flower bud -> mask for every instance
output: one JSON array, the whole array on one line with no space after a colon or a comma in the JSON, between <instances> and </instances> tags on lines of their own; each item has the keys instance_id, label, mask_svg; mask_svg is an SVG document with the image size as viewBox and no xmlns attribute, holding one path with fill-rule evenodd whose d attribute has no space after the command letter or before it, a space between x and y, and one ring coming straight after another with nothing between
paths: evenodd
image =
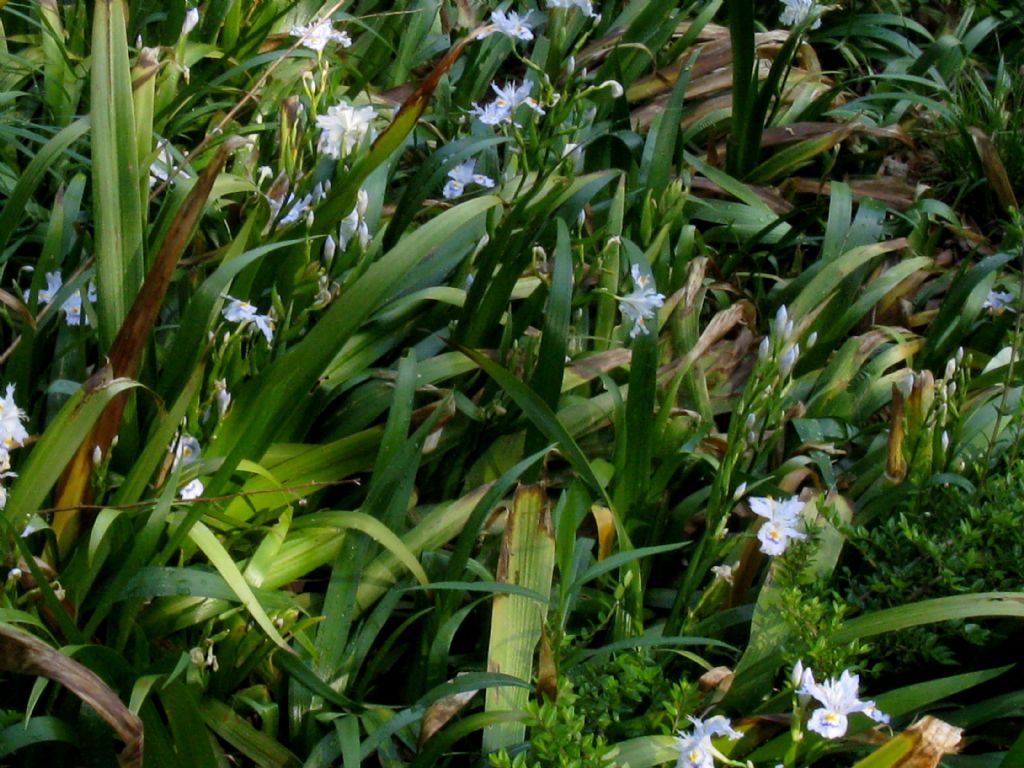
<instances>
[{"instance_id":1,"label":"flower bud","mask_svg":"<svg viewBox=\"0 0 1024 768\"><path fill-rule=\"evenodd\" d=\"M943 430L941 437L941 443L943 451L948 451L950 442L950 439L947 431Z\"/></svg>"},{"instance_id":2,"label":"flower bud","mask_svg":"<svg viewBox=\"0 0 1024 768\"><path fill-rule=\"evenodd\" d=\"M608 88L611 92L612 98L619 98L623 96L624 92L623 86L618 81L612 80L607 80L600 85L599 88Z\"/></svg>"},{"instance_id":3,"label":"flower bud","mask_svg":"<svg viewBox=\"0 0 1024 768\"><path fill-rule=\"evenodd\" d=\"M195 28L199 21L199 10L196 8L192 8L187 11L181 30L181 36L186 36Z\"/></svg>"},{"instance_id":4,"label":"flower bud","mask_svg":"<svg viewBox=\"0 0 1024 768\"><path fill-rule=\"evenodd\" d=\"M785 350L779 361L779 368L781 376L785 377L790 374L799 356L799 344L794 344Z\"/></svg>"},{"instance_id":5,"label":"flower bud","mask_svg":"<svg viewBox=\"0 0 1024 768\"><path fill-rule=\"evenodd\" d=\"M817 341L818 335L817 331L813 331L807 338L806 345L808 349L812 348Z\"/></svg>"},{"instance_id":6,"label":"flower bud","mask_svg":"<svg viewBox=\"0 0 1024 768\"><path fill-rule=\"evenodd\" d=\"M739 484L735 490L732 497L734 501L738 501L743 498L746 493L747 487L747 483L744 481Z\"/></svg>"},{"instance_id":7,"label":"flower bud","mask_svg":"<svg viewBox=\"0 0 1024 768\"><path fill-rule=\"evenodd\" d=\"M798 660L795 665L791 673L790 681L794 688L801 688L803 684L804 668L802 660Z\"/></svg>"},{"instance_id":8,"label":"flower bud","mask_svg":"<svg viewBox=\"0 0 1024 768\"><path fill-rule=\"evenodd\" d=\"M957 364L955 358L950 358L947 362L945 369L944 376L947 380L952 378L955 374Z\"/></svg>"},{"instance_id":9,"label":"flower bud","mask_svg":"<svg viewBox=\"0 0 1024 768\"><path fill-rule=\"evenodd\" d=\"M329 269L335 255L337 247L337 243L333 235L328 235L325 240L322 254L324 265Z\"/></svg>"},{"instance_id":10,"label":"flower bud","mask_svg":"<svg viewBox=\"0 0 1024 768\"><path fill-rule=\"evenodd\" d=\"M759 360L763 362L768 359L770 352L770 340L768 336L765 336L759 344L758 353Z\"/></svg>"},{"instance_id":11,"label":"flower bud","mask_svg":"<svg viewBox=\"0 0 1024 768\"><path fill-rule=\"evenodd\" d=\"M962 363L964 356L964 350L962 346L959 346L956 351L955 356L955 360L958 365Z\"/></svg>"},{"instance_id":12,"label":"flower bud","mask_svg":"<svg viewBox=\"0 0 1024 768\"><path fill-rule=\"evenodd\" d=\"M897 384L897 388L904 399L905 400L909 398L913 389L914 381L915 378L912 372L902 378Z\"/></svg>"},{"instance_id":13,"label":"flower bud","mask_svg":"<svg viewBox=\"0 0 1024 768\"><path fill-rule=\"evenodd\" d=\"M774 327L777 334L783 334L783 332L789 319L788 312L786 305L782 303L777 310L775 318Z\"/></svg>"}]
</instances>

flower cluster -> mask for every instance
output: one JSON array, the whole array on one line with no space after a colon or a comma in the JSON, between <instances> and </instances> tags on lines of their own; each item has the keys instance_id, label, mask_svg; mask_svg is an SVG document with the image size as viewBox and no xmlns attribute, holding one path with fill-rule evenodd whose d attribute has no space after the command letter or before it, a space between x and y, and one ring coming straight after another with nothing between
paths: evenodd
<instances>
[{"instance_id":1,"label":"flower cluster","mask_svg":"<svg viewBox=\"0 0 1024 768\"><path fill-rule=\"evenodd\" d=\"M635 338L642 333L647 334L649 330L646 320L655 318L657 308L663 307L665 296L657 292L651 278L641 272L640 267L634 263L631 269L631 274L635 288L630 294L619 298L619 307L622 314L632 322L630 337Z\"/></svg>"},{"instance_id":2,"label":"flower cluster","mask_svg":"<svg viewBox=\"0 0 1024 768\"><path fill-rule=\"evenodd\" d=\"M863 701L858 698L859 676L850 674L848 670L844 670L839 678L831 678L819 684L815 680L811 669L803 667L802 662L798 662L793 672L794 681L798 681L797 695L812 696L822 705L811 714L808 724L808 729L828 739L836 739L845 735L848 725L848 715L857 712L862 712L874 721L887 724L890 720L889 716L881 712L873 701Z\"/></svg>"},{"instance_id":3,"label":"flower cluster","mask_svg":"<svg viewBox=\"0 0 1024 768\"><path fill-rule=\"evenodd\" d=\"M751 512L765 519L758 532L758 538L761 543L761 551L767 555L776 556L783 554L788 545L790 539L806 539L806 534L799 531L796 527L800 520L804 504L796 495L787 500L779 501L769 497L752 497L749 501Z\"/></svg>"},{"instance_id":4,"label":"flower cluster","mask_svg":"<svg viewBox=\"0 0 1024 768\"><path fill-rule=\"evenodd\" d=\"M497 125L507 122L517 126L513 118L515 112L518 107L525 105L538 114L545 114L545 110L529 95L533 86L532 82L526 81L518 85L512 82L500 87L492 82L491 87L496 95L494 100L482 107L474 102L469 113L475 116L483 123L487 125Z\"/></svg>"},{"instance_id":5,"label":"flower cluster","mask_svg":"<svg viewBox=\"0 0 1024 768\"><path fill-rule=\"evenodd\" d=\"M796 330L793 319L789 317L787 308L784 303L777 310L771 334L763 338L758 349L759 360L766 361L771 355L773 346L781 351L778 361L779 373L784 379L792 372L801 352L800 344L795 340ZM812 332L807 340L807 346L812 347L817 338L817 332Z\"/></svg>"},{"instance_id":6,"label":"flower cluster","mask_svg":"<svg viewBox=\"0 0 1024 768\"><path fill-rule=\"evenodd\" d=\"M485 175L474 173L475 165L475 159L469 159L450 170L447 174L449 178L443 189L443 196L447 199L452 199L460 197L468 184L474 183L485 188L493 188L495 183L491 178Z\"/></svg>"},{"instance_id":7,"label":"flower cluster","mask_svg":"<svg viewBox=\"0 0 1024 768\"><path fill-rule=\"evenodd\" d=\"M307 48L319 52L323 51L327 44L332 41L337 43L344 48L352 46L352 40L346 32L334 29L329 19L323 19L315 24L305 25L294 25L290 31L290 36L302 38L301 44Z\"/></svg>"},{"instance_id":8,"label":"flower cluster","mask_svg":"<svg viewBox=\"0 0 1024 768\"><path fill-rule=\"evenodd\" d=\"M322 130L317 147L321 152L337 159L349 154L353 148L359 145L367 134L374 139L375 133L371 124L376 115L375 109L371 106L357 107L343 100L336 105L329 107L327 113L316 117L316 124Z\"/></svg>"},{"instance_id":9,"label":"flower cluster","mask_svg":"<svg viewBox=\"0 0 1024 768\"><path fill-rule=\"evenodd\" d=\"M78 326L82 324L84 318L85 325L90 325L89 314L83 314L83 305L81 291L75 293L62 303L61 310L65 312L66 323L70 326ZM40 304L50 304L63 286L62 276L59 271L45 273L46 287L38 291L37 299ZM86 290L86 297L90 303L94 303L98 300L96 285L90 281ZM29 302L31 291L26 289L23 293L24 300Z\"/></svg>"},{"instance_id":10,"label":"flower cluster","mask_svg":"<svg viewBox=\"0 0 1024 768\"><path fill-rule=\"evenodd\" d=\"M262 315L258 313L255 306L247 302L225 295L229 303L222 309L222 315L226 320L244 325L252 324L264 335L269 345L272 341L274 328L274 321L270 315Z\"/></svg>"},{"instance_id":11,"label":"flower cluster","mask_svg":"<svg viewBox=\"0 0 1024 768\"><path fill-rule=\"evenodd\" d=\"M517 39L525 41L533 40L533 33L527 23L529 14L521 18L514 10L507 13L496 9L492 14L490 28L483 31L478 37L484 38L495 32Z\"/></svg>"},{"instance_id":12,"label":"flower cluster","mask_svg":"<svg viewBox=\"0 0 1024 768\"><path fill-rule=\"evenodd\" d=\"M722 716L715 716L705 720L693 717L688 717L693 727L692 732L679 731L675 742L680 754L675 768L713 768L714 758L724 759L724 756L712 745L712 737L723 736L733 740L741 738L742 734L733 729L729 720Z\"/></svg>"}]
</instances>

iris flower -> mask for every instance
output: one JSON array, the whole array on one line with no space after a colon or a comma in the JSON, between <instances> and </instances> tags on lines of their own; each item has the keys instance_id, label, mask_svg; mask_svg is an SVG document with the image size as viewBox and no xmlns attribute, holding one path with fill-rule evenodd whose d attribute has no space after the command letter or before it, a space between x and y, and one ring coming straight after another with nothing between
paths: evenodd
<instances>
[{"instance_id":1,"label":"iris flower","mask_svg":"<svg viewBox=\"0 0 1024 768\"><path fill-rule=\"evenodd\" d=\"M873 701L863 701L858 698L859 676L851 674L845 669L839 678L831 678L820 684L815 682L812 671L808 668L803 670L801 676L802 686L797 690L797 694L813 696L822 706L812 713L808 726L809 730L813 731L828 739L836 739L845 735L848 725L848 715L857 712L862 712L876 722L889 723L890 717L879 710Z\"/></svg>"},{"instance_id":2,"label":"iris flower","mask_svg":"<svg viewBox=\"0 0 1024 768\"><path fill-rule=\"evenodd\" d=\"M785 501L778 501L769 497L754 497L749 500L751 511L767 520L758 531L758 538L761 543L761 551L767 555L776 556L783 554L790 539L803 539L807 536L796 528L804 504L796 495Z\"/></svg>"}]
</instances>

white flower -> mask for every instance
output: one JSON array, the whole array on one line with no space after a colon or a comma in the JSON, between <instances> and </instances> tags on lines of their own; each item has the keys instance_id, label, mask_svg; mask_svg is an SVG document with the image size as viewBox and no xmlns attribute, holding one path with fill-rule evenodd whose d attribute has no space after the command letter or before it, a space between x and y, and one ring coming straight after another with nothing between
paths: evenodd
<instances>
[{"instance_id":1,"label":"white flower","mask_svg":"<svg viewBox=\"0 0 1024 768\"><path fill-rule=\"evenodd\" d=\"M195 8L187 10L181 30L181 36L183 37L188 35L196 26L199 20L199 10Z\"/></svg>"},{"instance_id":2,"label":"white flower","mask_svg":"<svg viewBox=\"0 0 1024 768\"><path fill-rule=\"evenodd\" d=\"M73 293L62 305L61 308L66 314L66 323L70 326L78 326L82 324L84 316L84 325L91 325L88 314L83 314L82 297L80 291ZM91 282L88 285L86 293L88 300L93 304L97 299L97 290L95 284Z\"/></svg>"},{"instance_id":3,"label":"white flower","mask_svg":"<svg viewBox=\"0 0 1024 768\"><path fill-rule=\"evenodd\" d=\"M343 101L338 104L328 108L327 114L316 116L316 125L322 129L318 145L319 150L332 157L339 158L349 153L355 147L361 143L366 135L376 136L370 124L377 114L372 106L356 107Z\"/></svg>"},{"instance_id":4,"label":"white flower","mask_svg":"<svg viewBox=\"0 0 1024 768\"><path fill-rule=\"evenodd\" d=\"M166 182L171 178L172 174L177 178L188 179L192 176L182 169L175 170L174 163L174 159L167 148L167 144L163 144L160 149L155 160L151 164L149 171L149 186L151 189L159 182Z\"/></svg>"},{"instance_id":5,"label":"white flower","mask_svg":"<svg viewBox=\"0 0 1024 768\"><path fill-rule=\"evenodd\" d=\"M513 82L506 83L502 88L492 83L491 87L496 95L495 102L507 109L510 117L518 107L524 104L539 114L545 114L545 112L534 99L529 96L533 86L532 81L524 81L518 85Z\"/></svg>"},{"instance_id":6,"label":"white flower","mask_svg":"<svg viewBox=\"0 0 1024 768\"><path fill-rule=\"evenodd\" d=\"M856 712L862 712L877 722L888 723L889 717L877 709L873 701L860 701L857 696L859 676L850 674L846 669L838 679L832 678L820 684L815 683L812 671L808 668L803 671L801 688L796 693L814 697L822 706L813 712L808 723L808 729L815 732L828 739L841 738L847 732L848 720L847 715Z\"/></svg>"},{"instance_id":7,"label":"white flower","mask_svg":"<svg viewBox=\"0 0 1024 768\"><path fill-rule=\"evenodd\" d=\"M483 107L473 104L470 114L478 117L483 124L496 125L505 122L513 122L513 116L516 109L524 104L539 114L545 114L545 110L534 99L529 96L533 86L532 82L525 81L517 86L513 81L502 86L492 83L491 87L495 94L495 100Z\"/></svg>"},{"instance_id":8,"label":"white flower","mask_svg":"<svg viewBox=\"0 0 1024 768\"><path fill-rule=\"evenodd\" d=\"M1015 299L1014 295L1009 292L1003 292L995 290L990 290L982 306L982 309L989 309L996 313L1006 310L1014 311L1011 305Z\"/></svg>"},{"instance_id":9,"label":"white flower","mask_svg":"<svg viewBox=\"0 0 1024 768\"><path fill-rule=\"evenodd\" d=\"M716 736L724 736L732 740L741 738L742 734L733 729L729 720L721 715L704 720L690 716L688 718L693 726L692 734L679 730L676 740L676 747L681 752L675 768L713 768L714 757L724 758L712 744L712 738Z\"/></svg>"},{"instance_id":10,"label":"white flower","mask_svg":"<svg viewBox=\"0 0 1024 768\"><path fill-rule=\"evenodd\" d=\"M47 304L51 302L62 286L62 278L59 271L45 273L46 286L44 289L40 289L37 294L37 302L41 305ZM26 302L30 300L31 289L26 289L23 293L23 297Z\"/></svg>"},{"instance_id":11,"label":"white flower","mask_svg":"<svg viewBox=\"0 0 1024 768\"><path fill-rule=\"evenodd\" d=\"M494 187L494 182L490 177L480 174L474 174L475 159L469 159L451 169L448 173L449 180L443 190L443 196L447 199L452 199L460 197L468 184L473 183L488 188Z\"/></svg>"},{"instance_id":12,"label":"white flower","mask_svg":"<svg viewBox=\"0 0 1024 768\"><path fill-rule=\"evenodd\" d=\"M641 333L645 334L650 332L645 321L656 317L656 309L664 305L665 296L656 292L653 282L649 277L641 273L639 266L634 264L631 269L631 274L635 287L631 293L619 299L619 307L622 314L631 320L633 325L630 331L630 337L635 338Z\"/></svg>"},{"instance_id":13,"label":"white flower","mask_svg":"<svg viewBox=\"0 0 1024 768\"><path fill-rule=\"evenodd\" d=\"M301 44L305 47L318 52L322 51L330 41L338 42L344 48L352 46L352 40L346 32L334 29L329 19L323 19L314 25L296 25L291 28L290 35L303 38Z\"/></svg>"},{"instance_id":14,"label":"white flower","mask_svg":"<svg viewBox=\"0 0 1024 768\"><path fill-rule=\"evenodd\" d=\"M474 102L470 110L470 114L476 116L480 121L486 125L497 125L507 120L509 116L508 109L503 107L496 102L491 102L481 107Z\"/></svg>"},{"instance_id":15,"label":"white flower","mask_svg":"<svg viewBox=\"0 0 1024 768\"><path fill-rule=\"evenodd\" d=\"M226 320L243 324L253 323L264 336L269 344L272 340L273 334L273 319L268 315L261 315L257 312L256 307L248 302L239 300L229 296L225 296L229 301L222 311L222 315Z\"/></svg>"},{"instance_id":16,"label":"white flower","mask_svg":"<svg viewBox=\"0 0 1024 768\"><path fill-rule=\"evenodd\" d=\"M14 400L15 384L8 384L6 388L6 396L0 400L0 444L6 453L8 449L18 446L22 446L29 436L23 424L27 417L24 411L17 406Z\"/></svg>"},{"instance_id":17,"label":"white flower","mask_svg":"<svg viewBox=\"0 0 1024 768\"><path fill-rule=\"evenodd\" d=\"M784 8L779 18L780 23L790 27L796 26L801 23L818 7L818 3L814 0L782 0ZM812 30L821 27L821 19L817 18L811 26Z\"/></svg>"},{"instance_id":18,"label":"white flower","mask_svg":"<svg viewBox=\"0 0 1024 768\"><path fill-rule=\"evenodd\" d=\"M730 565L728 564L724 564L713 566L710 569L716 581L720 580L732 585L734 578L734 569L740 564L737 562Z\"/></svg>"},{"instance_id":19,"label":"white flower","mask_svg":"<svg viewBox=\"0 0 1024 768\"><path fill-rule=\"evenodd\" d=\"M294 195L289 195L286 204L290 204L287 212L281 219L279 223L282 226L294 223L306 217L312 210L313 199L312 195L308 194L297 200L296 201ZM279 208L284 206L274 206L272 202L272 208Z\"/></svg>"},{"instance_id":20,"label":"white flower","mask_svg":"<svg viewBox=\"0 0 1024 768\"><path fill-rule=\"evenodd\" d=\"M486 37L494 31L520 40L529 41L534 37L530 27L526 24L529 14L521 18L516 12L511 11L507 14L499 10L495 10L491 17L491 25L493 29L483 32L479 37Z\"/></svg>"},{"instance_id":21,"label":"white flower","mask_svg":"<svg viewBox=\"0 0 1024 768\"><path fill-rule=\"evenodd\" d=\"M784 553L790 539L804 539L807 535L796 529L804 504L796 495L785 501L778 501L769 497L753 497L749 499L751 510L757 515L766 519L758 531L758 538L761 543L761 552L775 557Z\"/></svg>"},{"instance_id":22,"label":"white flower","mask_svg":"<svg viewBox=\"0 0 1024 768\"><path fill-rule=\"evenodd\" d=\"M599 14L594 13L591 0L547 0L546 5L547 8L565 8L578 7L587 15L596 19L600 18Z\"/></svg>"},{"instance_id":23,"label":"white flower","mask_svg":"<svg viewBox=\"0 0 1024 768\"><path fill-rule=\"evenodd\" d=\"M179 498L183 500L194 500L202 496L204 489L204 484L197 478L191 481L179 490Z\"/></svg>"},{"instance_id":24,"label":"white flower","mask_svg":"<svg viewBox=\"0 0 1024 768\"><path fill-rule=\"evenodd\" d=\"M174 457L172 464L172 471L180 465L184 466L193 463L199 459L201 449L199 441L194 437L186 434L182 434L175 444Z\"/></svg>"}]
</instances>

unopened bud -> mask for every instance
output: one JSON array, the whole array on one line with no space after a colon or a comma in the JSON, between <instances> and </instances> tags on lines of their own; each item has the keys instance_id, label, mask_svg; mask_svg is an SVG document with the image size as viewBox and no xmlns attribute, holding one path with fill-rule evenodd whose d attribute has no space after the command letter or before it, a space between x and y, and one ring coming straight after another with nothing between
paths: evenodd
<instances>
[{"instance_id":1,"label":"unopened bud","mask_svg":"<svg viewBox=\"0 0 1024 768\"><path fill-rule=\"evenodd\" d=\"M798 660L795 665L791 673L790 681L794 688L798 689L803 686L804 667L801 660Z\"/></svg>"},{"instance_id":2,"label":"unopened bud","mask_svg":"<svg viewBox=\"0 0 1024 768\"><path fill-rule=\"evenodd\" d=\"M747 483L744 481L739 484L735 490L733 494L733 500L738 501L743 498L746 493L747 487Z\"/></svg>"},{"instance_id":3,"label":"unopened bud","mask_svg":"<svg viewBox=\"0 0 1024 768\"><path fill-rule=\"evenodd\" d=\"M914 381L915 378L913 373L909 373L901 379L896 385L904 400L909 398L913 389Z\"/></svg>"},{"instance_id":4,"label":"unopened bud","mask_svg":"<svg viewBox=\"0 0 1024 768\"><path fill-rule=\"evenodd\" d=\"M623 96L624 92L623 86L617 81L613 80L609 80L602 83L598 88L608 88L611 92L612 98L619 98Z\"/></svg>"},{"instance_id":5,"label":"unopened bud","mask_svg":"<svg viewBox=\"0 0 1024 768\"><path fill-rule=\"evenodd\" d=\"M322 256L325 266L329 268L333 261L337 247L337 243L333 235L328 235L325 240L323 248Z\"/></svg>"},{"instance_id":6,"label":"unopened bud","mask_svg":"<svg viewBox=\"0 0 1024 768\"><path fill-rule=\"evenodd\" d=\"M959 346L955 354L955 360L958 365L963 362L964 354L964 350L962 346Z\"/></svg>"},{"instance_id":7,"label":"unopened bud","mask_svg":"<svg viewBox=\"0 0 1024 768\"><path fill-rule=\"evenodd\" d=\"M956 366L957 366L955 358L950 358L947 362L945 369L944 376L947 380L952 379L956 371Z\"/></svg>"},{"instance_id":8,"label":"unopened bud","mask_svg":"<svg viewBox=\"0 0 1024 768\"><path fill-rule=\"evenodd\" d=\"M186 36L197 26L199 19L199 10L195 8L187 10L181 31L181 36Z\"/></svg>"},{"instance_id":9,"label":"unopened bud","mask_svg":"<svg viewBox=\"0 0 1024 768\"><path fill-rule=\"evenodd\" d=\"M782 303L777 310L775 318L774 328L777 334L782 334L789 319L788 312L786 305Z\"/></svg>"},{"instance_id":10,"label":"unopened bud","mask_svg":"<svg viewBox=\"0 0 1024 768\"><path fill-rule=\"evenodd\" d=\"M950 440L947 430L943 430L941 437L941 444L944 451L948 451Z\"/></svg>"},{"instance_id":11,"label":"unopened bud","mask_svg":"<svg viewBox=\"0 0 1024 768\"><path fill-rule=\"evenodd\" d=\"M794 344L785 350L779 361L779 366L780 374L784 377L788 376L791 372L799 355L799 344Z\"/></svg>"},{"instance_id":12,"label":"unopened bud","mask_svg":"<svg viewBox=\"0 0 1024 768\"><path fill-rule=\"evenodd\" d=\"M768 359L770 352L770 340L768 336L765 336L760 343L758 349L758 358L763 362Z\"/></svg>"},{"instance_id":13,"label":"unopened bud","mask_svg":"<svg viewBox=\"0 0 1024 768\"><path fill-rule=\"evenodd\" d=\"M816 342L818 337L817 331L813 331L808 337L806 343L808 349L812 348Z\"/></svg>"}]
</instances>

